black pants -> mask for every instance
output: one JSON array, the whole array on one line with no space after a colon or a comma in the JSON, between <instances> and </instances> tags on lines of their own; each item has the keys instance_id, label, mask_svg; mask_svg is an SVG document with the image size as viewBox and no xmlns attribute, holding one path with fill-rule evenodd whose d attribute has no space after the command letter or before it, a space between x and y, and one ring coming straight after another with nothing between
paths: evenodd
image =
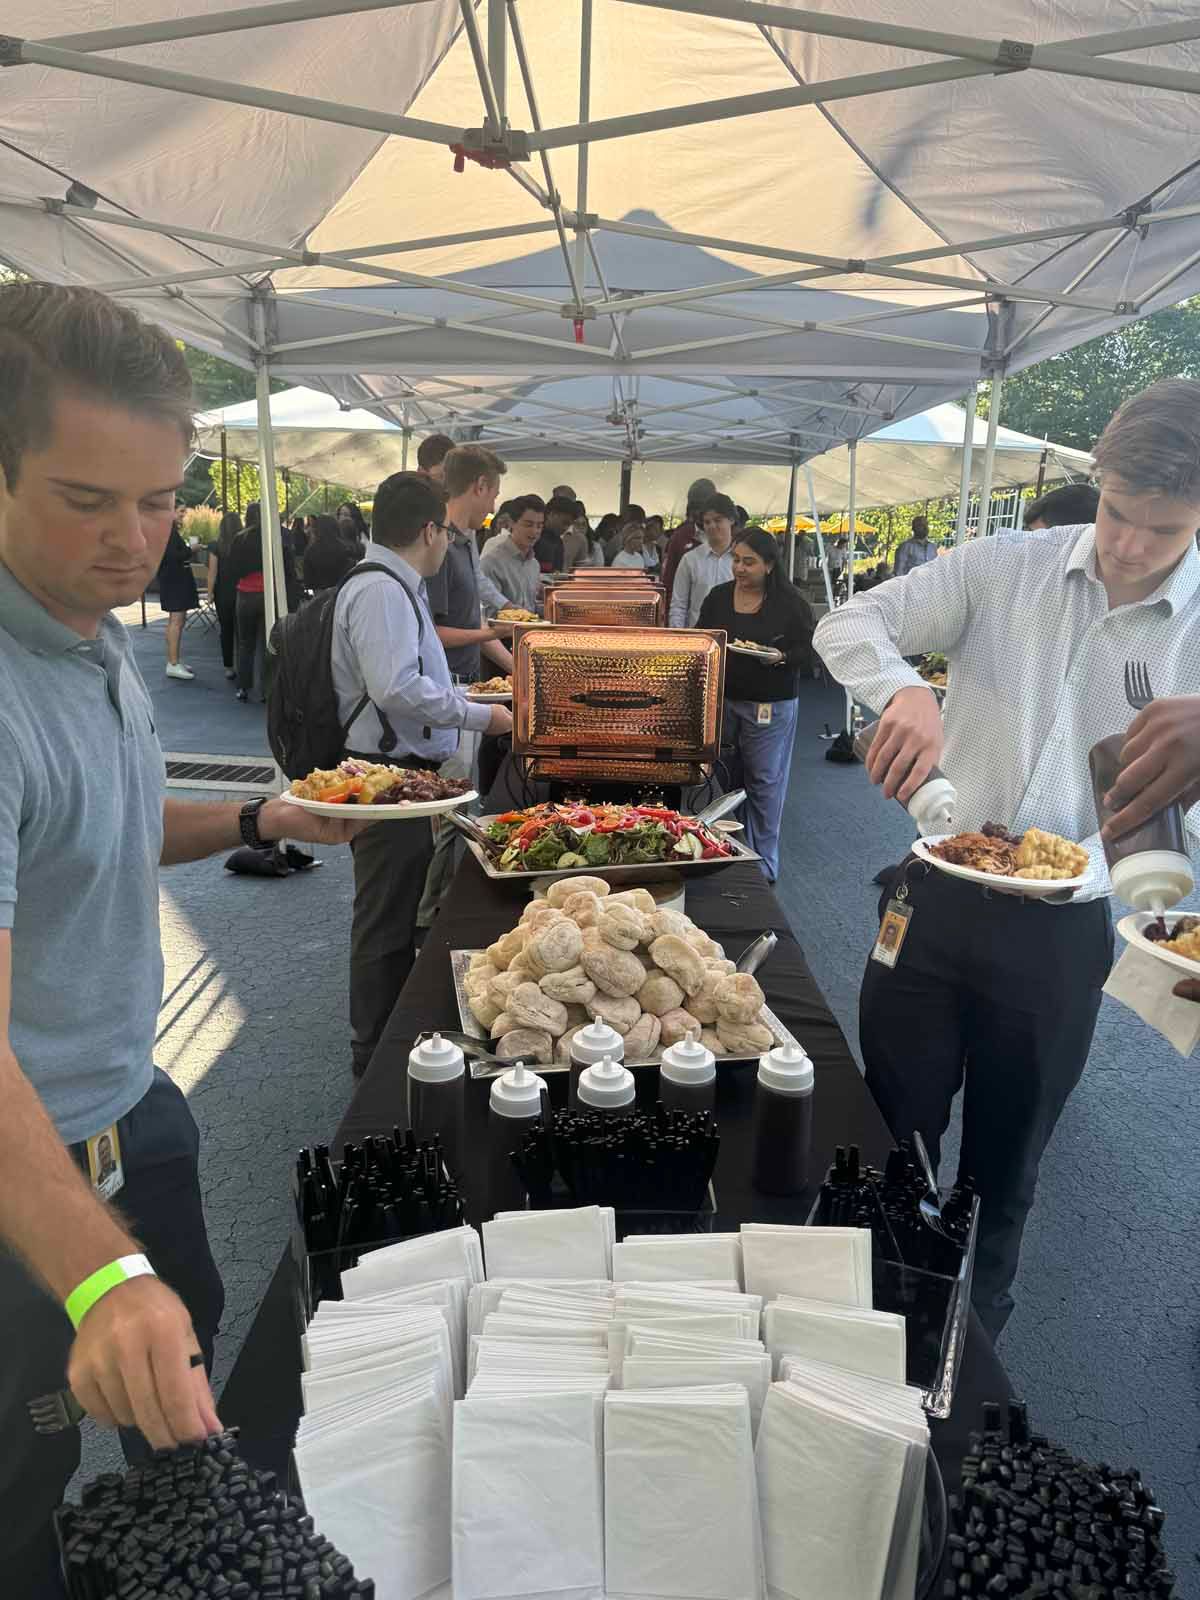
<instances>
[{"instance_id":1,"label":"black pants","mask_svg":"<svg viewBox=\"0 0 1200 1600\"><path fill-rule=\"evenodd\" d=\"M5 1534L4 1578L0 1586L6 1600L41 1600L61 1594L50 1519L81 1459L80 1433L76 1428L52 1435L37 1435L26 1411L26 1401L64 1387L73 1330L64 1311L12 1256L0 1251L0 1528ZM209 1369L225 1293L205 1234L198 1175L199 1132L183 1094L165 1074L157 1070L149 1092L118 1125L126 1181L115 1202L161 1278L180 1295L188 1309ZM139 1434L122 1429L122 1444L130 1461L144 1457L149 1448Z\"/></svg>"},{"instance_id":2,"label":"black pants","mask_svg":"<svg viewBox=\"0 0 1200 1600\"><path fill-rule=\"evenodd\" d=\"M220 641L223 666L231 670L235 665L237 621L236 590L224 591L218 586L213 595L214 605L218 616Z\"/></svg>"},{"instance_id":3,"label":"black pants","mask_svg":"<svg viewBox=\"0 0 1200 1600\"><path fill-rule=\"evenodd\" d=\"M1083 1073L1113 952L1113 935L1107 900L1055 907L986 891L910 861L905 868L912 918L894 970L868 959L860 1000L860 1037L868 1085L896 1139L921 1130L936 1165L953 1098L965 1082L960 1174L973 1176L980 1194L981 1210L973 1299L982 1321L994 1339L1008 1320L1025 1221L1033 1203L1039 1164L1063 1107ZM881 895L880 915L893 890Z\"/></svg>"},{"instance_id":4,"label":"black pants","mask_svg":"<svg viewBox=\"0 0 1200 1600\"><path fill-rule=\"evenodd\" d=\"M265 599L264 594L238 591L236 601L237 663L237 681L239 689L249 696L254 688L256 660L259 664L259 680L264 699L266 694L265 673Z\"/></svg>"},{"instance_id":5,"label":"black pants","mask_svg":"<svg viewBox=\"0 0 1200 1600\"><path fill-rule=\"evenodd\" d=\"M353 1066L356 1073L364 1073L413 963L416 918L435 844L427 818L408 821L380 822L358 834L351 843L354 863L355 891L351 936L350 1009Z\"/></svg>"}]
</instances>

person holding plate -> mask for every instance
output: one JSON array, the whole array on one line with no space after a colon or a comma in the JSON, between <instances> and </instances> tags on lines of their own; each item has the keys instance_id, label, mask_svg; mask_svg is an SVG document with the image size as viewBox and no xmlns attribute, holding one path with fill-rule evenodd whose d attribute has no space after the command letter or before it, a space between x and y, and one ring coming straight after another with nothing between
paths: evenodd
<instances>
[{"instance_id":1,"label":"person holding plate","mask_svg":"<svg viewBox=\"0 0 1200 1600\"><path fill-rule=\"evenodd\" d=\"M730 647L740 640L761 647L763 654L755 656L729 648L725 665L724 743L731 746L730 775L733 786L746 788L745 818L747 843L761 855L767 879L773 883L778 876L780 824L795 734L800 676L811 674L814 621L812 610L781 569L777 540L755 527L738 534L731 552L733 580L711 589L700 606L698 627L726 630Z\"/></svg>"}]
</instances>

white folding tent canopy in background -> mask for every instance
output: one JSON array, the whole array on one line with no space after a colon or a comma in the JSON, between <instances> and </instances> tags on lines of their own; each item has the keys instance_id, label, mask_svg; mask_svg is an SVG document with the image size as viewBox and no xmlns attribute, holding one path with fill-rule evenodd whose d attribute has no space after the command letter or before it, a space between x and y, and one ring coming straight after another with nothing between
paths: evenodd
<instances>
[{"instance_id":1,"label":"white folding tent canopy in background","mask_svg":"<svg viewBox=\"0 0 1200 1600\"><path fill-rule=\"evenodd\" d=\"M722 439L708 406L761 398L755 446L787 465L813 456L1173 301L1200 284L1200 15L1193 0L993 0L967 35L961 0L923 0L916 28L909 0L822 0L812 9L748 0L190 0L123 0L117 27L109 0L5 0L0 41L0 256L33 275L106 287L194 342L257 368L265 420L269 370L374 406L415 431L425 424L414 380L457 382L464 425L485 421L533 378L609 380L611 459L691 459ZM697 399L674 434L646 416L637 384L659 376L692 385ZM543 417L564 440L572 419L594 446L597 419L566 401ZM455 173L451 145L492 162Z\"/></svg>"},{"instance_id":2,"label":"white folding tent canopy in background","mask_svg":"<svg viewBox=\"0 0 1200 1600\"><path fill-rule=\"evenodd\" d=\"M383 477L413 463L414 445L397 424L364 409L347 409L323 392L300 387L271 395L270 412L277 464L315 479L347 484L369 493ZM881 506L948 497L959 491L964 409L947 403L869 434L858 446L856 494L860 506ZM649 511L682 515L689 483L702 473L713 476L719 487L756 514L778 513L787 506L789 468L773 463L755 464L712 456L692 462L648 461L634 467L631 496ZM480 443L494 444L512 464L501 493L537 492L547 497L557 483L568 482L596 515L616 508L620 482L613 462L570 454L568 447L538 449L537 441L518 441L514 447L495 440L490 425L479 432ZM1092 464L1088 454L1000 427L996 434L994 488L1032 484L1042 471L1048 479L1086 477ZM202 453L219 458L223 441L229 460L257 461L259 451L257 403L252 400L197 415L197 447ZM848 485L848 454L843 448L818 456L812 464L819 507L825 511L846 508ZM975 484L979 484L988 423L975 418Z\"/></svg>"}]
</instances>

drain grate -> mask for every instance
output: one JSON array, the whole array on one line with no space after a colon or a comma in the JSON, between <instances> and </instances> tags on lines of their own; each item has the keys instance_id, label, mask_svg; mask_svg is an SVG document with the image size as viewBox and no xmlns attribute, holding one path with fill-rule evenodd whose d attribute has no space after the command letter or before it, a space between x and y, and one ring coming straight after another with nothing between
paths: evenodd
<instances>
[{"instance_id":1,"label":"drain grate","mask_svg":"<svg viewBox=\"0 0 1200 1600\"><path fill-rule=\"evenodd\" d=\"M201 788L271 790L276 787L277 773L273 763L260 757L202 755L186 753L169 753L165 756L167 784L178 787Z\"/></svg>"}]
</instances>

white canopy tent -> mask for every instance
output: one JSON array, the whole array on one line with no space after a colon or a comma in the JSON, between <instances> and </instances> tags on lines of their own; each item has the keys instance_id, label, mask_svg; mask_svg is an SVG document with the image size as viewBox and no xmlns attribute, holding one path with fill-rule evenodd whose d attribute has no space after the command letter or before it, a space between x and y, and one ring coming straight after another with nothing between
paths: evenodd
<instances>
[{"instance_id":1,"label":"white canopy tent","mask_svg":"<svg viewBox=\"0 0 1200 1600\"><path fill-rule=\"evenodd\" d=\"M415 380L457 383L463 422L481 422L535 378L604 375L611 388L611 459L717 459L723 426L707 414L730 400L760 400L755 451L795 464L876 429L1062 349L1177 299L1200 284L1200 17L1192 0L993 0L982 36L961 33L961 0L923 0L917 28L907 0L835 0L838 10L741 0L197 0L194 16L173 0L123 0L119 27L106 0L60 0L49 38L42 0L7 0L0 46L0 256L33 275L106 287L195 343L256 368L264 424L270 372L316 383L416 430L426 427ZM674 437L646 432L637 384L657 377L691 384L697 399ZM262 429L263 469L273 483L270 430ZM982 488L990 485L994 435L988 430Z\"/></svg>"},{"instance_id":2,"label":"white canopy tent","mask_svg":"<svg viewBox=\"0 0 1200 1600\"><path fill-rule=\"evenodd\" d=\"M345 406L321 391L300 387L271 395L270 412L277 464L310 477L372 490L382 478L412 463L413 443L399 425L375 413ZM862 507L950 497L958 492L965 418L962 407L948 403L889 425L863 439L857 449L856 497ZM632 498L650 510L683 513L688 484L702 473L713 476L721 488L758 515L784 510L789 492L789 468L774 462L755 464L713 452L691 463L652 459L636 464L631 485ZM569 447L518 438L513 446L494 438L495 425L479 430L480 442L492 444L513 464L504 493L537 491L547 497L556 484L567 481L596 513L616 508L620 480L614 462L594 455L572 455ZM998 488L1031 484L1042 474L1052 479L1086 477L1092 463L1088 454L1000 427L997 431L993 485ZM244 461L258 460L258 403L250 401L199 414L197 418L197 448L206 455ZM823 510L844 509L848 502L848 452L838 448L812 460L818 502ZM979 485L988 423L975 418L975 485ZM605 385L599 378L573 381L585 388Z\"/></svg>"}]
</instances>

